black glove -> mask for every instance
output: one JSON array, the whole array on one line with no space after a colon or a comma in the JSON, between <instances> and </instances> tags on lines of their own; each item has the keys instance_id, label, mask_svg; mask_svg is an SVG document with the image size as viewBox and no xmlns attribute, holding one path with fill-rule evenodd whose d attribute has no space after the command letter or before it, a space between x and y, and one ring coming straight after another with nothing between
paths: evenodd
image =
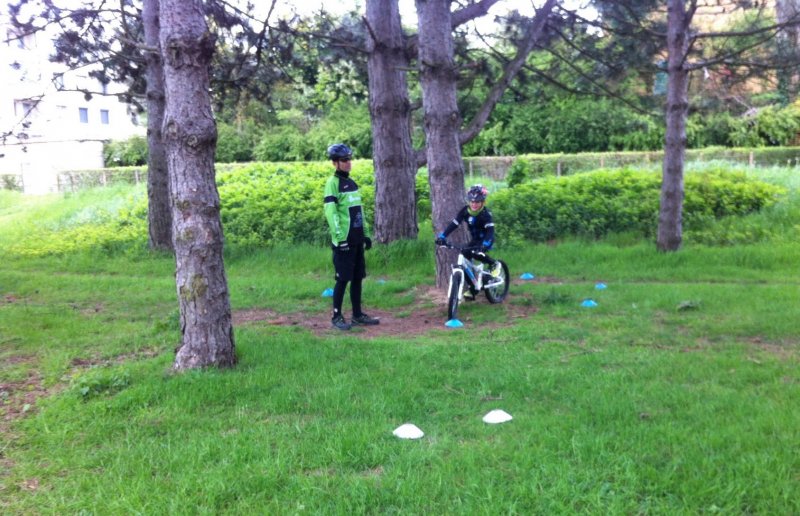
<instances>
[{"instance_id":1,"label":"black glove","mask_svg":"<svg viewBox=\"0 0 800 516\"><path fill-rule=\"evenodd\" d=\"M435 240L435 244L439 246L445 246L447 245L447 241L446 238L442 237L437 237Z\"/></svg>"},{"instance_id":2,"label":"black glove","mask_svg":"<svg viewBox=\"0 0 800 516\"><path fill-rule=\"evenodd\" d=\"M338 244L337 249L339 251L345 252L349 251L349 245L347 241L343 241Z\"/></svg>"},{"instance_id":3,"label":"black glove","mask_svg":"<svg viewBox=\"0 0 800 516\"><path fill-rule=\"evenodd\" d=\"M364 237L364 244L365 250L370 250L372 247L372 242L370 238L368 237Z\"/></svg>"}]
</instances>

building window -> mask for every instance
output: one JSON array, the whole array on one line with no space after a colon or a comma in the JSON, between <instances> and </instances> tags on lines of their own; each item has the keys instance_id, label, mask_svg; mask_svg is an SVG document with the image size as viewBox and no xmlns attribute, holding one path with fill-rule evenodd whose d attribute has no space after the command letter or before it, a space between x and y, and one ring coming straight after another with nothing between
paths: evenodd
<instances>
[{"instance_id":1,"label":"building window","mask_svg":"<svg viewBox=\"0 0 800 516\"><path fill-rule=\"evenodd\" d=\"M88 124L88 108L79 108L79 112L80 122L83 123Z\"/></svg>"},{"instance_id":2,"label":"building window","mask_svg":"<svg viewBox=\"0 0 800 516\"><path fill-rule=\"evenodd\" d=\"M64 75L62 74L54 74L53 81L54 84L57 90L59 90L59 91L64 89Z\"/></svg>"},{"instance_id":3,"label":"building window","mask_svg":"<svg viewBox=\"0 0 800 516\"><path fill-rule=\"evenodd\" d=\"M100 115L101 123L105 125L109 125L109 111L107 110L100 110Z\"/></svg>"},{"instance_id":4,"label":"building window","mask_svg":"<svg viewBox=\"0 0 800 516\"><path fill-rule=\"evenodd\" d=\"M108 84L106 83L102 83L101 81L101 90L103 95L107 95L108 93Z\"/></svg>"}]
</instances>

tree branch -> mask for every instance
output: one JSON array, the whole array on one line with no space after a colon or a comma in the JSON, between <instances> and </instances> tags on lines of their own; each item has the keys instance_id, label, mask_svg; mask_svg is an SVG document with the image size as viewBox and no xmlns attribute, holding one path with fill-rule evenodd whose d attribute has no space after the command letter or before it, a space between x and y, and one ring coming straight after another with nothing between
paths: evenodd
<instances>
[{"instance_id":1,"label":"tree branch","mask_svg":"<svg viewBox=\"0 0 800 516\"><path fill-rule=\"evenodd\" d=\"M501 77L493 86L475 117L459 135L459 140L462 145L472 140L480 131L486 123L497 103L511 82L521 69L540 37L543 31L556 0L548 0L537 12L526 32L525 37L518 48L517 53L505 68Z\"/></svg>"}]
</instances>

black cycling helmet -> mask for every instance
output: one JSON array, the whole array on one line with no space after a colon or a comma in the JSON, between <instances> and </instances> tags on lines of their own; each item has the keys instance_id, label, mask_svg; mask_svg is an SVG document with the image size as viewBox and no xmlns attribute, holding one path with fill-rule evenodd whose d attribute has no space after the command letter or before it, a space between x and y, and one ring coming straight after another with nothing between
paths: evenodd
<instances>
[{"instance_id":1,"label":"black cycling helmet","mask_svg":"<svg viewBox=\"0 0 800 516\"><path fill-rule=\"evenodd\" d=\"M488 191L482 184L477 184L471 187L470 187L467 193L467 197L468 201L473 202L483 202L487 199Z\"/></svg>"},{"instance_id":2,"label":"black cycling helmet","mask_svg":"<svg viewBox=\"0 0 800 516\"><path fill-rule=\"evenodd\" d=\"M335 161L346 159L351 159L353 155L352 150L346 145L342 143L336 143L329 146L327 150L327 153L330 160Z\"/></svg>"}]
</instances>

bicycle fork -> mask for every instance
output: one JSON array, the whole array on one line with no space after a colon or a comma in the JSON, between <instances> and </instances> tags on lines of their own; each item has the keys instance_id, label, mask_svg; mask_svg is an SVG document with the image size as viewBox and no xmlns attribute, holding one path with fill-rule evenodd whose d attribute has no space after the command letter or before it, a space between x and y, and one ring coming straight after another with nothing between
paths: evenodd
<instances>
[{"instance_id":1,"label":"bicycle fork","mask_svg":"<svg viewBox=\"0 0 800 516\"><path fill-rule=\"evenodd\" d=\"M464 270L458 267L453 267L452 272L450 277L450 281L448 289L448 293L452 291L453 285L453 281L456 275L461 275L461 280L459 283L459 289L457 298L460 300L463 294L464 284L465 283Z\"/></svg>"}]
</instances>

